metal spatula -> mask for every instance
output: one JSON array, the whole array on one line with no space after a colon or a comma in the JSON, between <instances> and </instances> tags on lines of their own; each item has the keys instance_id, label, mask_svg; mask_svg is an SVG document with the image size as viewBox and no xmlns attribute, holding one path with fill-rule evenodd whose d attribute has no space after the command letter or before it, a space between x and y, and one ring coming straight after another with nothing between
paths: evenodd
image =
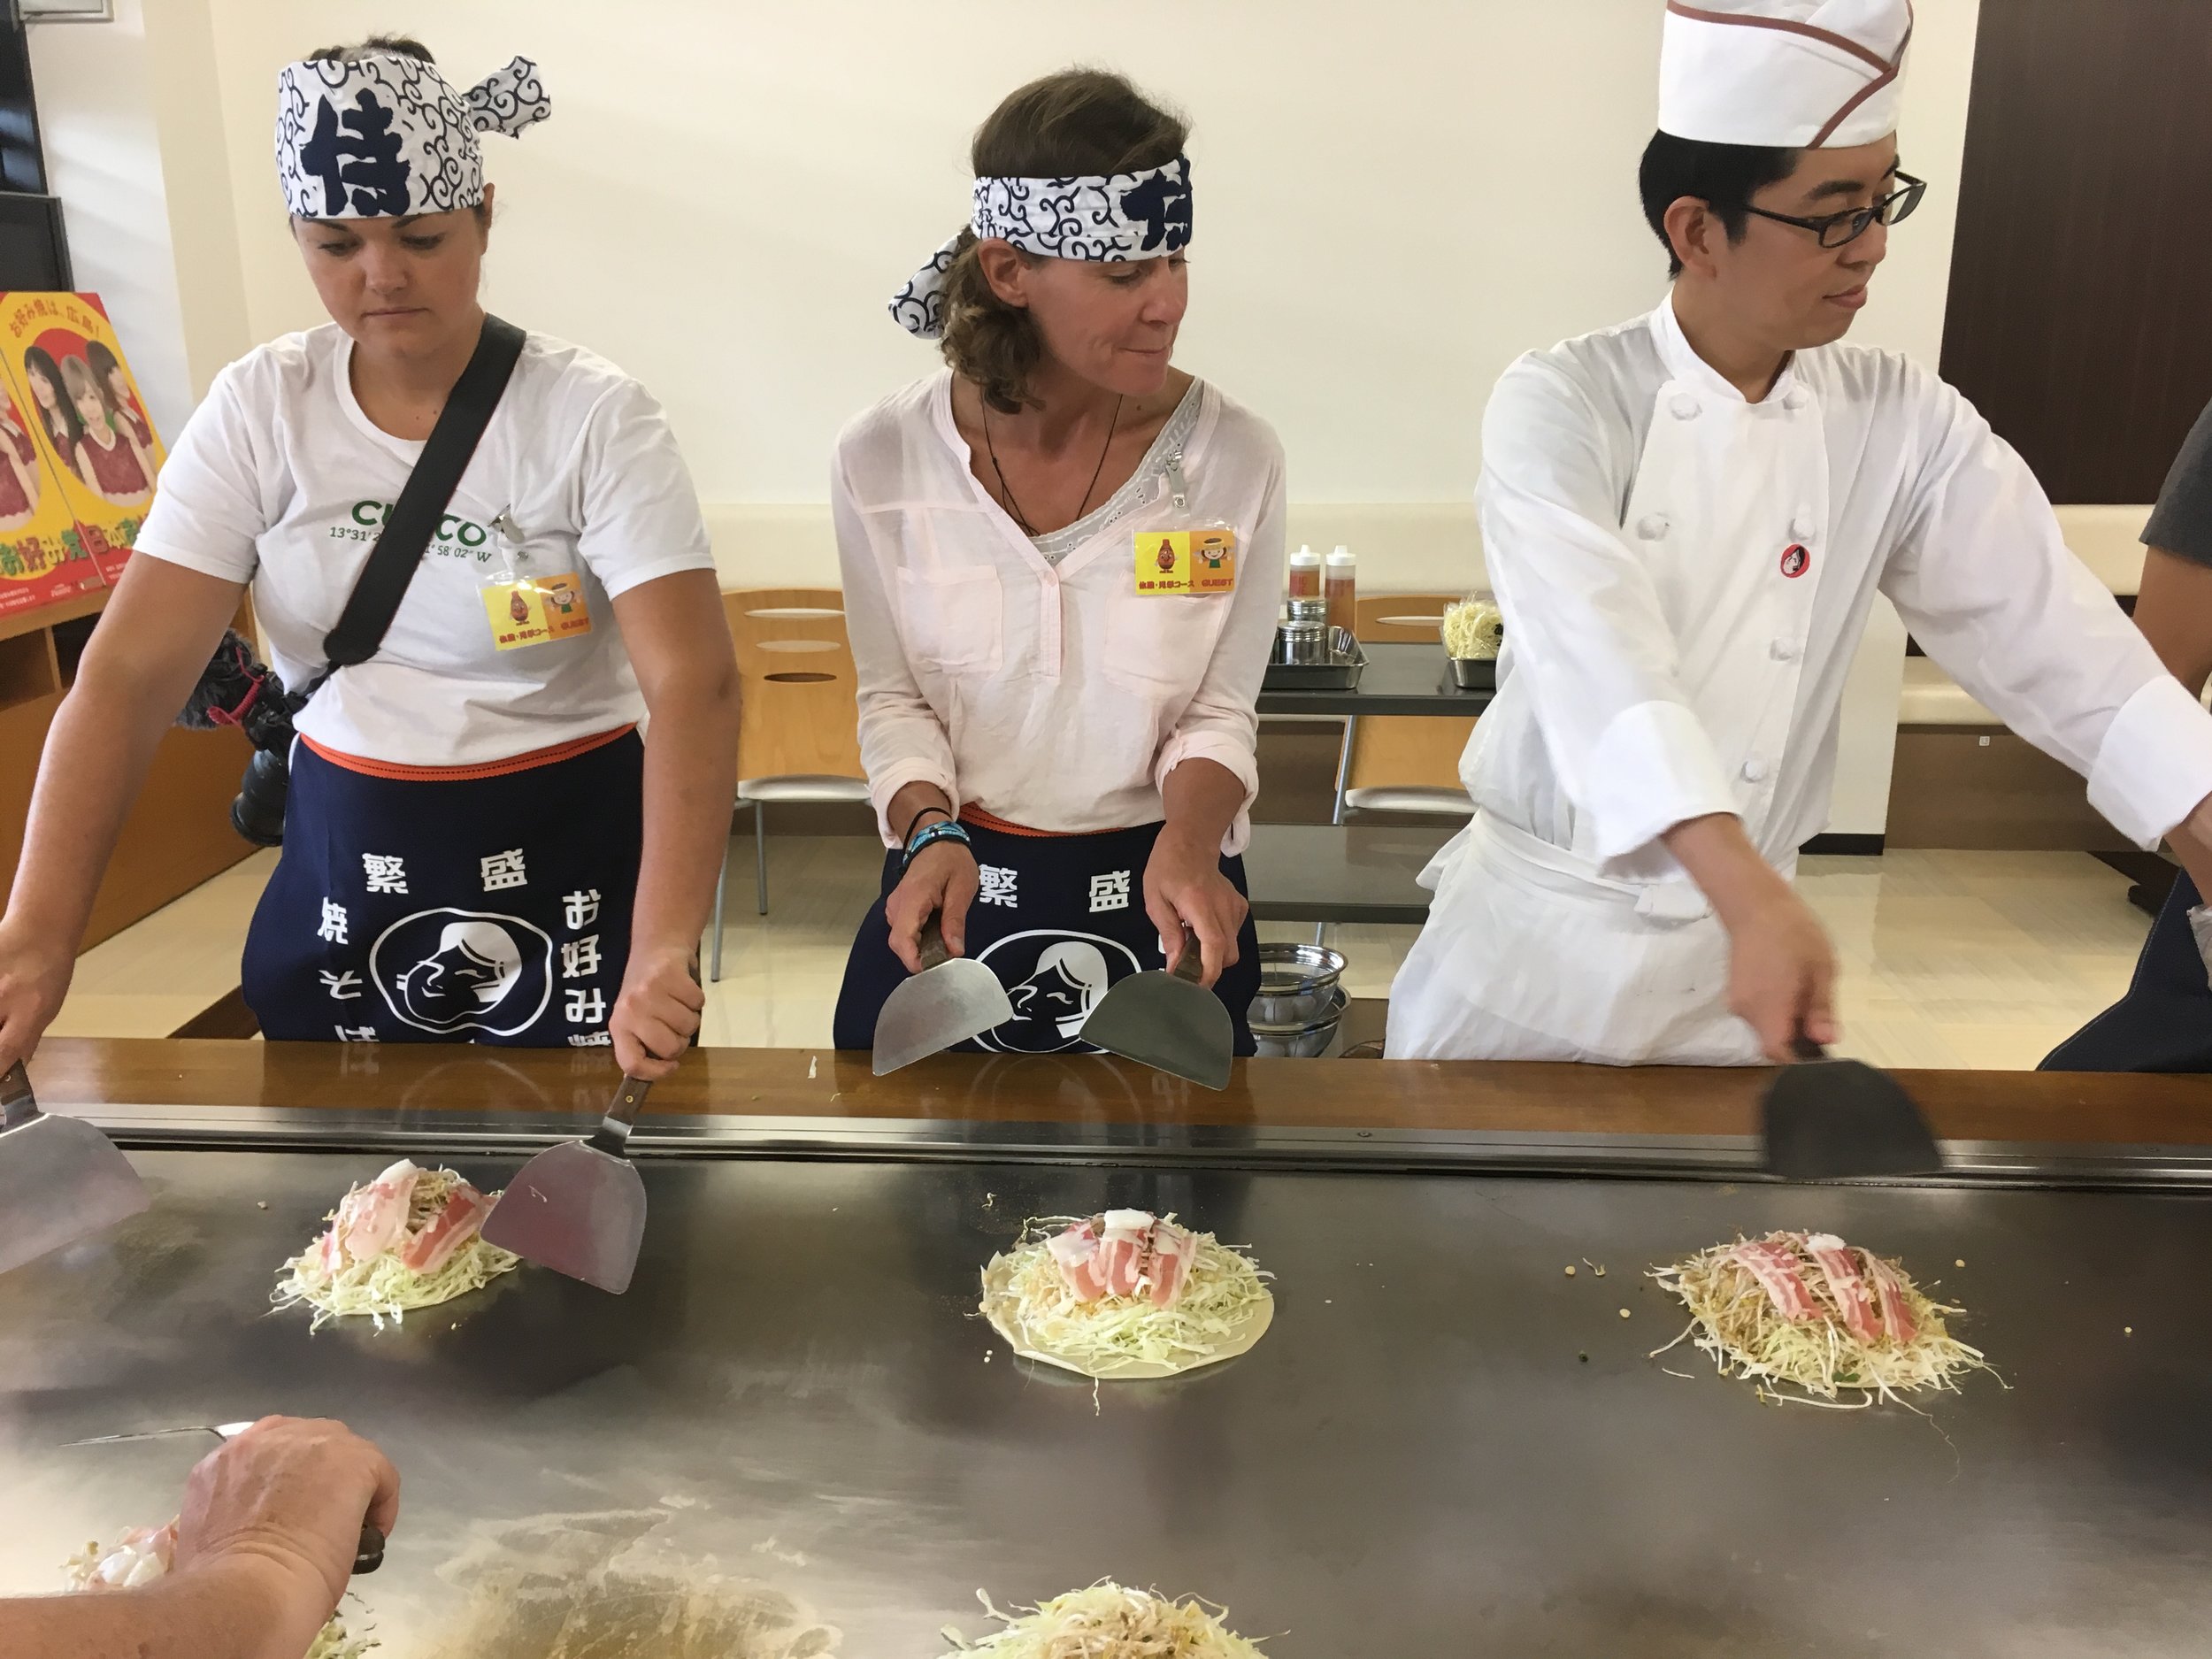
<instances>
[{"instance_id":1,"label":"metal spatula","mask_svg":"<svg viewBox=\"0 0 2212 1659\"><path fill-rule=\"evenodd\" d=\"M1921 1110L1891 1074L1859 1061L1830 1057L1822 1047L1801 1036L1793 1044L1797 1060L1783 1067L1764 1094L1763 1114L1765 1164L1770 1171L1793 1180L1814 1180L1935 1172L1945 1167L1941 1155Z\"/></svg>"},{"instance_id":2,"label":"metal spatula","mask_svg":"<svg viewBox=\"0 0 2212 1659\"><path fill-rule=\"evenodd\" d=\"M625 1075L595 1133L588 1140L558 1144L533 1156L511 1181L481 1229L486 1242L618 1295L626 1290L633 1278L645 1226L648 1202L641 1177L626 1152L630 1132L650 1085Z\"/></svg>"},{"instance_id":3,"label":"metal spatula","mask_svg":"<svg viewBox=\"0 0 2212 1659\"><path fill-rule=\"evenodd\" d=\"M211 1433L227 1442L254 1425L250 1420L212 1425L195 1425L92 1437L65 1443L64 1448L116 1444L190 1434ZM387 1541L380 1529L365 1518L361 1526L352 1572L357 1576L375 1572L382 1563Z\"/></svg>"},{"instance_id":4,"label":"metal spatula","mask_svg":"<svg viewBox=\"0 0 2212 1659\"><path fill-rule=\"evenodd\" d=\"M1087 1018L1080 1034L1087 1042L1215 1091L1225 1089L1230 1079L1234 1044L1233 1024L1220 997L1200 983L1201 955L1195 940L1187 932L1173 971L1144 971L1117 982Z\"/></svg>"},{"instance_id":5,"label":"metal spatula","mask_svg":"<svg viewBox=\"0 0 2212 1659\"><path fill-rule=\"evenodd\" d=\"M151 1198L143 1182L122 1152L99 1130L80 1119L48 1115L39 1110L24 1065L19 1062L0 1077L0 1273L27 1263L148 1209Z\"/></svg>"},{"instance_id":6,"label":"metal spatula","mask_svg":"<svg viewBox=\"0 0 2212 1659\"><path fill-rule=\"evenodd\" d=\"M939 916L933 914L919 937L921 969L893 990L879 1011L874 1034L872 1072L879 1077L1010 1021L1015 1014L1004 988L990 969L970 958L951 956L944 942Z\"/></svg>"}]
</instances>

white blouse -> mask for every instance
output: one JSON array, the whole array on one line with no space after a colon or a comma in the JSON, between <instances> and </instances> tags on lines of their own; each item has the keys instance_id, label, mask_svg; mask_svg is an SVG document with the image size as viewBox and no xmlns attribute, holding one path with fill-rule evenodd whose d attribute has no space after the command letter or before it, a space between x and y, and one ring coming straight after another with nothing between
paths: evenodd
<instances>
[{"instance_id":1,"label":"white blouse","mask_svg":"<svg viewBox=\"0 0 2212 1659\"><path fill-rule=\"evenodd\" d=\"M1246 798L1224 842L1224 853L1240 852L1249 837L1248 809L1256 792L1256 699L1271 644L1282 585L1285 470L1281 447L1267 424L1202 381L1180 455L1187 506L1173 507L1160 445L1103 509L1073 527L1082 539L1048 559L978 482L952 415L949 370L903 388L857 418L838 438L831 488L849 625L857 665L861 755L887 845L897 844L886 809L900 787L921 780L1006 821L1053 833L1089 833L1162 820L1164 780L1187 758L1211 759L1241 780ZM1136 534L1214 524L1238 533L1236 587L1226 595L1146 596L1136 588Z\"/></svg>"}]
</instances>

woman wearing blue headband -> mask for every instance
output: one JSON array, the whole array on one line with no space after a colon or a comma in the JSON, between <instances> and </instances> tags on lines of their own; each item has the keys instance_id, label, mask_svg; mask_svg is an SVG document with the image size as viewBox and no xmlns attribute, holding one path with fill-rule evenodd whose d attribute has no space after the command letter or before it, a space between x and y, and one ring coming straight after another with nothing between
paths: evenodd
<instances>
[{"instance_id":1,"label":"woman wearing blue headband","mask_svg":"<svg viewBox=\"0 0 2212 1659\"><path fill-rule=\"evenodd\" d=\"M882 896L859 928L835 1017L839 1047L869 1047L883 1000L918 964L923 929L936 914L948 947L991 966L1007 988L1016 1018L978 1041L987 1051L1082 1050L1082 1022L1112 981L1194 949L1250 1053L1245 1012L1257 984L1257 954L1240 864L1256 787L1256 704L1278 610L1284 526L1282 450L1266 424L1171 361L1187 300L1192 204L1186 125L1115 74L1073 70L1032 83L1008 97L975 136L973 216L891 303L895 319L941 347L949 367L888 397L850 424L838 442L831 492L859 686L862 754L887 848Z\"/></svg>"},{"instance_id":2,"label":"woman wearing blue headband","mask_svg":"<svg viewBox=\"0 0 2212 1659\"><path fill-rule=\"evenodd\" d=\"M478 295L494 204L477 134L521 134L549 109L534 65L521 58L465 92L447 83L419 42L388 36L314 54L279 74L276 169L299 251L332 321L264 344L221 372L177 441L126 572L52 726L0 943L0 1065L27 1056L61 1002L105 863L163 729L185 704L246 730L259 749L233 821L248 835L285 845L246 941L242 987L266 1036L293 1040L609 1046L626 1071L660 1077L700 1025L693 959L726 833L736 722L735 668L696 496L660 407L638 382L587 350L487 318ZM346 634L373 551L389 534L387 620ZM249 588L273 678L223 632ZM474 434L448 414L489 409Z\"/></svg>"}]
</instances>

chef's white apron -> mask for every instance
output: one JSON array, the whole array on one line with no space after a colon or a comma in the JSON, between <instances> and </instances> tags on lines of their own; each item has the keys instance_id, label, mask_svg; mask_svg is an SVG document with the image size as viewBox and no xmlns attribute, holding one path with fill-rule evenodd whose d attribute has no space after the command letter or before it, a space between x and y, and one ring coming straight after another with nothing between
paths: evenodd
<instances>
[{"instance_id":1,"label":"chef's white apron","mask_svg":"<svg viewBox=\"0 0 2212 1659\"><path fill-rule=\"evenodd\" d=\"M1617 1064L1754 1064L1763 1057L1753 1030L1726 1007L1731 941L1700 890L1679 871L1650 881L1613 879L1584 852L1551 844L1489 813L1480 813L1422 875L1436 892L1427 924L1393 984L1386 1051L1393 1058L1481 1058ZM1755 406L1677 379L1660 386L1620 530L1642 554L1682 644L1681 680L1720 760L1732 775L1746 833L1760 846L1776 794L1803 654L1769 642L1805 640L1826 549L1828 461L1817 398L1791 382ZM1764 849L1786 879L1794 874L1794 849ZM1783 563L1793 547L1805 550L1793 577Z\"/></svg>"}]
</instances>

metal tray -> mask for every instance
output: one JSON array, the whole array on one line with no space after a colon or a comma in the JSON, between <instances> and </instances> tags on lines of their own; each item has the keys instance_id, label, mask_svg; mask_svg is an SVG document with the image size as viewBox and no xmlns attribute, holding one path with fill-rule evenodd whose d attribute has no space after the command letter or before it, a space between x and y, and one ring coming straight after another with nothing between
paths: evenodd
<instances>
[{"instance_id":1,"label":"metal tray","mask_svg":"<svg viewBox=\"0 0 2212 1659\"><path fill-rule=\"evenodd\" d=\"M1471 659L1453 657L1448 659L1452 683L1460 690L1494 689L1496 685L1496 658L1480 658Z\"/></svg>"},{"instance_id":2,"label":"metal tray","mask_svg":"<svg viewBox=\"0 0 2212 1659\"><path fill-rule=\"evenodd\" d=\"M1356 637L1348 631L1337 628L1333 632L1332 660L1328 664L1296 664L1283 662L1272 655L1263 674L1262 691L1309 690L1356 690L1368 659ZM1279 634L1274 650L1280 653Z\"/></svg>"},{"instance_id":3,"label":"metal tray","mask_svg":"<svg viewBox=\"0 0 2212 1659\"><path fill-rule=\"evenodd\" d=\"M42 1591L84 1540L168 1517L198 1447L188 1440L63 1450L77 1436L282 1411L342 1415L389 1448L407 1479L403 1521L349 1617L384 1641L376 1659L541 1659L548 1651L934 1659L948 1623L979 1636L979 1586L1005 1606L1103 1577L1217 1598L1275 1659L1499 1654L1522 1659L1861 1659L2194 1653L2212 1617L2212 1447L2200 1264L2212 1252L2212 1202L2202 1196L1938 1186L1785 1187L1753 1182L1156 1167L1092 1151L1082 1163L1008 1164L979 1124L961 1163L660 1156L645 1163L653 1217L634 1288L618 1299L533 1270L384 1334L264 1312L275 1267L389 1151L133 1151L157 1200L114 1233L0 1279L0 1593ZM1767 1407L1686 1348L1647 1358L1680 1324L1643 1270L1718 1240L1778 1226L1828 1229L1896 1256L1972 1311L1960 1330L2001 1368L1915 1413ZM1179 1380L1101 1387L1015 1361L974 1314L979 1269L1030 1214L1168 1209L1252 1248L1276 1277L1275 1328L1252 1354ZM496 1186L516 1158L458 1156L464 1172Z\"/></svg>"}]
</instances>

